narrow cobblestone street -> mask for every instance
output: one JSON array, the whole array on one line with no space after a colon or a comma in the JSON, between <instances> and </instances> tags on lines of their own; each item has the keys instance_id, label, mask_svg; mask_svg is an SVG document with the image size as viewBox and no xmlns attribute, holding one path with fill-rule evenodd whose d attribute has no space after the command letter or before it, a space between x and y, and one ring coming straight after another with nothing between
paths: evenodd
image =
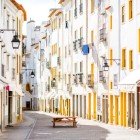
<instances>
[{"instance_id":1,"label":"narrow cobblestone street","mask_svg":"<svg viewBox=\"0 0 140 140\"><path fill-rule=\"evenodd\" d=\"M0 140L139 140L140 138L140 131L133 130L128 128L124 128L116 126L101 123L88 120L80 119L82 118L77 119L78 121L78 126L79 127L75 128L68 126L58 126L55 128L52 127L52 122L51 116L53 116L56 114L52 114L40 112L25 112L24 115L24 120L22 123L15 126L11 128L6 129L3 133L0 134Z\"/></svg>"}]
</instances>

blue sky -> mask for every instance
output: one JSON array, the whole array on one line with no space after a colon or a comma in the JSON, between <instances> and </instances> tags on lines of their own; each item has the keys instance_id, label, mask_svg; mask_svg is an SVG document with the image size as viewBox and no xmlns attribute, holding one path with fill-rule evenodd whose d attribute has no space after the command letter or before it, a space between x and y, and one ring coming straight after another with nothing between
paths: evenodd
<instances>
[{"instance_id":1,"label":"blue sky","mask_svg":"<svg viewBox=\"0 0 140 140\"><path fill-rule=\"evenodd\" d=\"M21 3L23 5L27 12L27 17L29 21L30 17L31 19L35 20L37 25L40 25L42 21L46 21L47 19L48 13L50 8L58 7L57 1L59 0L17 0L17 2ZM24 26L24 34L25 32L25 24Z\"/></svg>"}]
</instances>

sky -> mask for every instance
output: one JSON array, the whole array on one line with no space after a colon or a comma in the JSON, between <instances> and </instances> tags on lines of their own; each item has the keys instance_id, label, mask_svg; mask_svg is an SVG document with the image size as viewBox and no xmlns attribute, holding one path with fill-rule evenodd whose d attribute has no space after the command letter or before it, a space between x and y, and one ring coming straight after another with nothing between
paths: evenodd
<instances>
[{"instance_id":1,"label":"sky","mask_svg":"<svg viewBox=\"0 0 140 140\"><path fill-rule=\"evenodd\" d=\"M22 4L27 12L27 21L31 20L30 19L31 17L31 19L36 21L36 25L40 25L42 22L43 21L47 21L47 19L49 11L50 8L54 8L58 7L58 3L57 5L58 0L16 0L18 3ZM26 34L26 23L24 23L23 32L23 34Z\"/></svg>"}]
</instances>

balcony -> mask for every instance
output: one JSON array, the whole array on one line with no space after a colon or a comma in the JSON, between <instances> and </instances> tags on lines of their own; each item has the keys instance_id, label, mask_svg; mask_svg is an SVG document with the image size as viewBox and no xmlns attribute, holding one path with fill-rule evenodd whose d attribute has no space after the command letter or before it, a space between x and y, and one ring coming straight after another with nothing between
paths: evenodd
<instances>
[{"instance_id":1,"label":"balcony","mask_svg":"<svg viewBox=\"0 0 140 140\"><path fill-rule=\"evenodd\" d=\"M79 48L82 49L83 43L83 37L79 38L81 39L78 39L79 44Z\"/></svg>"},{"instance_id":2,"label":"balcony","mask_svg":"<svg viewBox=\"0 0 140 140\"><path fill-rule=\"evenodd\" d=\"M12 68L12 78L14 81L15 78L15 74L16 76L15 72L15 68Z\"/></svg>"},{"instance_id":3,"label":"balcony","mask_svg":"<svg viewBox=\"0 0 140 140\"><path fill-rule=\"evenodd\" d=\"M74 16L76 19L77 15L77 8L75 8L74 11Z\"/></svg>"},{"instance_id":4,"label":"balcony","mask_svg":"<svg viewBox=\"0 0 140 140\"><path fill-rule=\"evenodd\" d=\"M61 63L60 57L57 57L57 63L60 67Z\"/></svg>"},{"instance_id":5,"label":"balcony","mask_svg":"<svg viewBox=\"0 0 140 140\"><path fill-rule=\"evenodd\" d=\"M102 42L106 41L106 28L105 27L101 29L100 29L99 33L100 31L100 41Z\"/></svg>"},{"instance_id":6,"label":"balcony","mask_svg":"<svg viewBox=\"0 0 140 140\"><path fill-rule=\"evenodd\" d=\"M79 73L78 75L79 79L79 83L82 84L83 84L83 73Z\"/></svg>"},{"instance_id":7,"label":"balcony","mask_svg":"<svg viewBox=\"0 0 140 140\"><path fill-rule=\"evenodd\" d=\"M78 83L78 76L79 75L75 74L73 76L73 82L76 86Z\"/></svg>"},{"instance_id":8,"label":"balcony","mask_svg":"<svg viewBox=\"0 0 140 140\"><path fill-rule=\"evenodd\" d=\"M73 49L76 53L77 49L77 40L73 41Z\"/></svg>"},{"instance_id":9,"label":"balcony","mask_svg":"<svg viewBox=\"0 0 140 140\"><path fill-rule=\"evenodd\" d=\"M6 69L5 70L5 65L2 64L1 67L1 76L5 77L5 73Z\"/></svg>"},{"instance_id":10,"label":"balcony","mask_svg":"<svg viewBox=\"0 0 140 140\"><path fill-rule=\"evenodd\" d=\"M88 83L87 83L90 88L93 88L94 86L94 74L89 74L88 77Z\"/></svg>"},{"instance_id":11,"label":"balcony","mask_svg":"<svg viewBox=\"0 0 140 140\"><path fill-rule=\"evenodd\" d=\"M46 66L49 70L51 67L51 63L49 61L46 63Z\"/></svg>"},{"instance_id":12,"label":"balcony","mask_svg":"<svg viewBox=\"0 0 140 140\"><path fill-rule=\"evenodd\" d=\"M84 13L83 12L83 3L80 3L79 10L80 14Z\"/></svg>"}]
</instances>

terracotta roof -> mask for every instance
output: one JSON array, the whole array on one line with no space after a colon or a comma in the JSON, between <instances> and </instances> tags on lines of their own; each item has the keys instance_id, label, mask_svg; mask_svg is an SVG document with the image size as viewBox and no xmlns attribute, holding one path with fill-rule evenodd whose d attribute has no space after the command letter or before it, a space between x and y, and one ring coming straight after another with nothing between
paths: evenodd
<instances>
[{"instance_id":1,"label":"terracotta roof","mask_svg":"<svg viewBox=\"0 0 140 140\"><path fill-rule=\"evenodd\" d=\"M49 22L43 27L47 27L50 26L50 22Z\"/></svg>"},{"instance_id":2,"label":"terracotta roof","mask_svg":"<svg viewBox=\"0 0 140 140\"><path fill-rule=\"evenodd\" d=\"M57 16L63 13L61 12L63 11L58 11L55 15Z\"/></svg>"},{"instance_id":3,"label":"terracotta roof","mask_svg":"<svg viewBox=\"0 0 140 140\"><path fill-rule=\"evenodd\" d=\"M50 18L57 10L58 9L51 9L49 15Z\"/></svg>"},{"instance_id":4,"label":"terracotta roof","mask_svg":"<svg viewBox=\"0 0 140 140\"><path fill-rule=\"evenodd\" d=\"M26 21L27 20L27 16L26 11L22 5L18 3L14 0L10 0L16 7L17 9L22 11L24 15L24 20Z\"/></svg>"},{"instance_id":5,"label":"terracotta roof","mask_svg":"<svg viewBox=\"0 0 140 140\"><path fill-rule=\"evenodd\" d=\"M58 4L60 4L66 0L59 0Z\"/></svg>"}]
</instances>

